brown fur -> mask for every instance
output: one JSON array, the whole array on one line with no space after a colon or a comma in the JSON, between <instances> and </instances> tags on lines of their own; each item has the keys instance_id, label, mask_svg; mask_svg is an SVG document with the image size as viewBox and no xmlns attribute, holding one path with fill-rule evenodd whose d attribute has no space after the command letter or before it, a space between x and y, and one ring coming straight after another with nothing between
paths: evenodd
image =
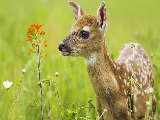
<instances>
[{"instance_id":1,"label":"brown fur","mask_svg":"<svg viewBox=\"0 0 160 120\"><path fill-rule=\"evenodd\" d=\"M70 2L70 5L75 8L73 10L75 15L76 21L72 28L69 36L60 44L59 49L63 55L68 56L81 56L85 58L87 69L94 91L96 95L97 103L97 107L100 115L102 114L104 109L107 109L107 113L103 115L102 120L128 120L132 117L132 119L139 120L143 120L146 112L146 102L149 100L148 95L148 87L153 87L153 74L152 65L150 61L149 57L142 47L138 43L134 44L136 53L135 54L135 59L136 60L132 60L133 50L131 47L131 44L124 45L120 52L120 54L117 60L113 61L110 56L107 49L104 37L105 30L107 25L106 24L105 5L103 2L100 6L98 10L98 17L92 15L88 15L83 12L78 13L78 11L84 11L79 6L79 5L73 2ZM130 104L129 99L130 101L130 88L128 80L131 76L135 78L146 93L142 91L133 83L133 94L132 109L133 111L131 116L129 110ZM85 28L89 33L89 37L86 39L82 38L80 34ZM153 96L152 108L151 115L155 115L156 105L155 97ZM132 69L131 65L132 61L134 61L134 77L132 74Z\"/></svg>"}]
</instances>

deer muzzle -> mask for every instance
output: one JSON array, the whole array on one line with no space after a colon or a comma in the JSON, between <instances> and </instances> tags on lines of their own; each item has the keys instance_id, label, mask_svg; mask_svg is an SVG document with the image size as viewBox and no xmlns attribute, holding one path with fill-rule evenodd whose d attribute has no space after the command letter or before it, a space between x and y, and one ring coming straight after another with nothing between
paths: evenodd
<instances>
[{"instance_id":1,"label":"deer muzzle","mask_svg":"<svg viewBox=\"0 0 160 120\"><path fill-rule=\"evenodd\" d=\"M72 50L64 43L62 41L59 45L58 50L59 48L59 51L63 54L61 55L68 56L71 52Z\"/></svg>"}]
</instances>

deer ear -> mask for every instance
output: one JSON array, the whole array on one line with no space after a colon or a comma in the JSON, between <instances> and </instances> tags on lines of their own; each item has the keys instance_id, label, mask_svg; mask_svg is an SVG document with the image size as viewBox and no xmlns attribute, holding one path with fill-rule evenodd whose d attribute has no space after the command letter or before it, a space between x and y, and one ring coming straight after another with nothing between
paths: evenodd
<instances>
[{"instance_id":1,"label":"deer ear","mask_svg":"<svg viewBox=\"0 0 160 120\"><path fill-rule=\"evenodd\" d=\"M69 3L72 9L74 14L75 20L80 19L78 18L85 14L85 12L80 6L80 5L75 2L71 1L69 1Z\"/></svg>"},{"instance_id":2,"label":"deer ear","mask_svg":"<svg viewBox=\"0 0 160 120\"><path fill-rule=\"evenodd\" d=\"M106 29L107 24L106 26L107 23L106 20L107 19L106 12L105 2L102 2L99 7L97 11L97 17L98 15L97 21L100 26L102 29Z\"/></svg>"}]
</instances>

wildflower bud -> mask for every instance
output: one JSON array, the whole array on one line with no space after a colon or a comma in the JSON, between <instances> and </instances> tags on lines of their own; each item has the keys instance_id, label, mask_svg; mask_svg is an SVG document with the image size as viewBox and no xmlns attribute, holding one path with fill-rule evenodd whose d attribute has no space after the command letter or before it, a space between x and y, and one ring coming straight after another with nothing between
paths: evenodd
<instances>
[{"instance_id":1,"label":"wildflower bud","mask_svg":"<svg viewBox=\"0 0 160 120\"><path fill-rule=\"evenodd\" d=\"M52 77L53 76L49 75L48 74L47 79L52 79Z\"/></svg>"},{"instance_id":2,"label":"wildflower bud","mask_svg":"<svg viewBox=\"0 0 160 120\"><path fill-rule=\"evenodd\" d=\"M107 111L107 109L104 109L104 113L108 112Z\"/></svg>"},{"instance_id":3,"label":"wildflower bud","mask_svg":"<svg viewBox=\"0 0 160 120\"><path fill-rule=\"evenodd\" d=\"M88 102L89 104L92 100L90 97L88 100Z\"/></svg>"},{"instance_id":4,"label":"wildflower bud","mask_svg":"<svg viewBox=\"0 0 160 120\"><path fill-rule=\"evenodd\" d=\"M59 75L59 73L57 72L55 72L55 76L58 77Z\"/></svg>"},{"instance_id":5,"label":"wildflower bud","mask_svg":"<svg viewBox=\"0 0 160 120\"><path fill-rule=\"evenodd\" d=\"M151 53L150 56L152 59L154 57L153 53Z\"/></svg>"},{"instance_id":6,"label":"wildflower bud","mask_svg":"<svg viewBox=\"0 0 160 120\"><path fill-rule=\"evenodd\" d=\"M153 94L153 88L149 87L148 89L148 93L151 94Z\"/></svg>"},{"instance_id":7,"label":"wildflower bud","mask_svg":"<svg viewBox=\"0 0 160 120\"><path fill-rule=\"evenodd\" d=\"M131 44L131 48L134 48L136 46L133 44Z\"/></svg>"},{"instance_id":8,"label":"wildflower bud","mask_svg":"<svg viewBox=\"0 0 160 120\"><path fill-rule=\"evenodd\" d=\"M25 74L26 73L26 69L22 69L22 73Z\"/></svg>"},{"instance_id":9,"label":"wildflower bud","mask_svg":"<svg viewBox=\"0 0 160 120\"><path fill-rule=\"evenodd\" d=\"M40 87L42 83L41 82L37 82L37 83Z\"/></svg>"}]
</instances>

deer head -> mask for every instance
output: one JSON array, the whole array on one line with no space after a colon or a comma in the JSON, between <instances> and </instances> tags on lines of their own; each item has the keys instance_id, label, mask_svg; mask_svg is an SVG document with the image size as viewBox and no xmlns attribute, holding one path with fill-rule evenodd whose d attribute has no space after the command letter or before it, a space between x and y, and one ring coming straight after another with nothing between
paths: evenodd
<instances>
[{"instance_id":1,"label":"deer head","mask_svg":"<svg viewBox=\"0 0 160 120\"><path fill-rule=\"evenodd\" d=\"M105 4L103 1L100 5L97 11L97 16L90 15L85 13L85 12L77 3L73 2L70 1L69 3L73 11L73 12L76 22L71 29L70 33L67 38L66 38L60 43L59 47L59 51L65 56L81 56L86 57L92 53L97 52L104 43L104 41L103 37L107 27L107 23L106 18L107 20L106 13L106 9Z\"/></svg>"}]
</instances>

